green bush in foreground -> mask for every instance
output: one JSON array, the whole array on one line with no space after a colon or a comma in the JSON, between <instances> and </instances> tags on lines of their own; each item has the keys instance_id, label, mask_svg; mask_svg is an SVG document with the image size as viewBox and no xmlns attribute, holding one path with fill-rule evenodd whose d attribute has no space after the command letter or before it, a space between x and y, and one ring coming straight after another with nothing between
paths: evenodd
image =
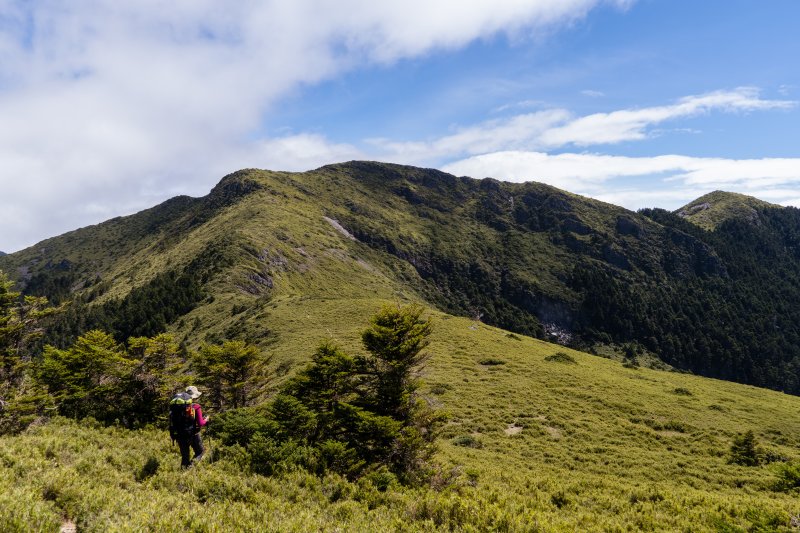
<instances>
[{"instance_id":1,"label":"green bush in foreground","mask_svg":"<svg viewBox=\"0 0 800 533\"><path fill-rule=\"evenodd\" d=\"M312 363L286 384L266 409L234 410L217 418L212 433L228 446L236 445L245 448L251 471L269 475L301 468L319 475L332 471L351 479L382 469L405 482L415 482L430 475L430 460L435 449L434 442L441 419L416 394L418 386L414 373L424 360L424 350L430 330L430 322L421 318L422 309L418 307L396 308L386 307L372 318L370 327L363 332L362 339L368 355L352 357L330 342L323 342L312 357Z\"/></svg>"}]
</instances>

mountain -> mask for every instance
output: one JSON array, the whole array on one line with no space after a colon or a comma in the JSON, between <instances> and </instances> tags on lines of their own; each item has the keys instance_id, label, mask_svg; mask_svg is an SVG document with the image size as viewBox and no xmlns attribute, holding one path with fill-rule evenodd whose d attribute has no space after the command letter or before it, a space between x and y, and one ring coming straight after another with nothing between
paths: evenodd
<instances>
[{"instance_id":1,"label":"mountain","mask_svg":"<svg viewBox=\"0 0 800 533\"><path fill-rule=\"evenodd\" d=\"M189 344L235 337L273 348L284 372L300 361L294 351L282 348L288 339L303 335L303 323L311 319L327 324L332 334L340 330L343 312L364 318L377 302L422 299L444 312L468 317L521 334L543 338L635 362L654 361L699 374L800 393L800 311L794 303L800 298L800 211L744 201L757 214L758 225L749 217L732 216L735 195L712 193L707 211L728 213L717 217L714 231L708 231L705 220L656 209L634 212L536 183L516 184L454 176L434 170L370 162L349 162L302 173L243 170L227 176L204 198L178 197L143 212L68 233L0 259L0 268L17 280L26 293L46 295L54 301L73 300L71 308L50 330L47 342L64 345L92 326L112 331L119 339L171 329Z\"/></svg>"},{"instance_id":2,"label":"mountain","mask_svg":"<svg viewBox=\"0 0 800 533\"><path fill-rule=\"evenodd\" d=\"M713 230L726 221L732 219L740 219L748 221L756 225L760 223L759 210L780 207L746 195L721 191L714 191L695 200L674 212L681 217L707 230Z\"/></svg>"}]
</instances>

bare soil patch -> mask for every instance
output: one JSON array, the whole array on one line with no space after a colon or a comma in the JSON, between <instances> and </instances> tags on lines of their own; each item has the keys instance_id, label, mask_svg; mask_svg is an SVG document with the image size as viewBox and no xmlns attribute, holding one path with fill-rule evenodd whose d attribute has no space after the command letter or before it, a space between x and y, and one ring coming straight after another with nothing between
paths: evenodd
<instances>
[{"instance_id":1,"label":"bare soil patch","mask_svg":"<svg viewBox=\"0 0 800 533\"><path fill-rule=\"evenodd\" d=\"M556 439L556 440L561 438L562 436L562 430L558 428L550 426L544 426L544 428L547 432L551 438Z\"/></svg>"}]
</instances>

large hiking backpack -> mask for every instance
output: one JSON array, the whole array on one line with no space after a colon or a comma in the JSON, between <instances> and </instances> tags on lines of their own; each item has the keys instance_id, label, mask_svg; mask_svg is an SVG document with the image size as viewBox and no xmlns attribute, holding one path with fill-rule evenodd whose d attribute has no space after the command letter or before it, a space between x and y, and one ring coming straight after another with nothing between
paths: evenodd
<instances>
[{"instance_id":1,"label":"large hiking backpack","mask_svg":"<svg viewBox=\"0 0 800 533\"><path fill-rule=\"evenodd\" d=\"M189 437L195 434L198 427L195 410L193 407L193 400L190 395L182 392L175 395L170 402L169 419L169 425L170 433L173 439Z\"/></svg>"}]
</instances>

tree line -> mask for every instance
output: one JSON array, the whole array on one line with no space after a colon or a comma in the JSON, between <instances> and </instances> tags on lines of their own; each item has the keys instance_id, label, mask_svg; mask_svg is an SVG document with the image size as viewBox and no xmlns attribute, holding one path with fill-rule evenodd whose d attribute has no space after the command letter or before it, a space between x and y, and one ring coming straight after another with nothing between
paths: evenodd
<instances>
[{"instance_id":1,"label":"tree line","mask_svg":"<svg viewBox=\"0 0 800 533\"><path fill-rule=\"evenodd\" d=\"M51 307L44 297L24 296L12 290L13 284L0 272L0 394L0 432L18 431L36 419L54 414L80 419L91 417L103 424L119 424L131 428L164 422L165 406L174 392L195 381L207 388L213 409L222 410L243 407L254 400L264 385L268 360L255 346L234 339L217 344L202 344L196 351L190 351L170 334L158 333L152 336L131 336L121 343L110 333L96 328L80 334L71 345L61 348L48 344L39 347L37 343L45 334L45 324L55 316L65 312L66 306Z\"/></svg>"}]
</instances>

